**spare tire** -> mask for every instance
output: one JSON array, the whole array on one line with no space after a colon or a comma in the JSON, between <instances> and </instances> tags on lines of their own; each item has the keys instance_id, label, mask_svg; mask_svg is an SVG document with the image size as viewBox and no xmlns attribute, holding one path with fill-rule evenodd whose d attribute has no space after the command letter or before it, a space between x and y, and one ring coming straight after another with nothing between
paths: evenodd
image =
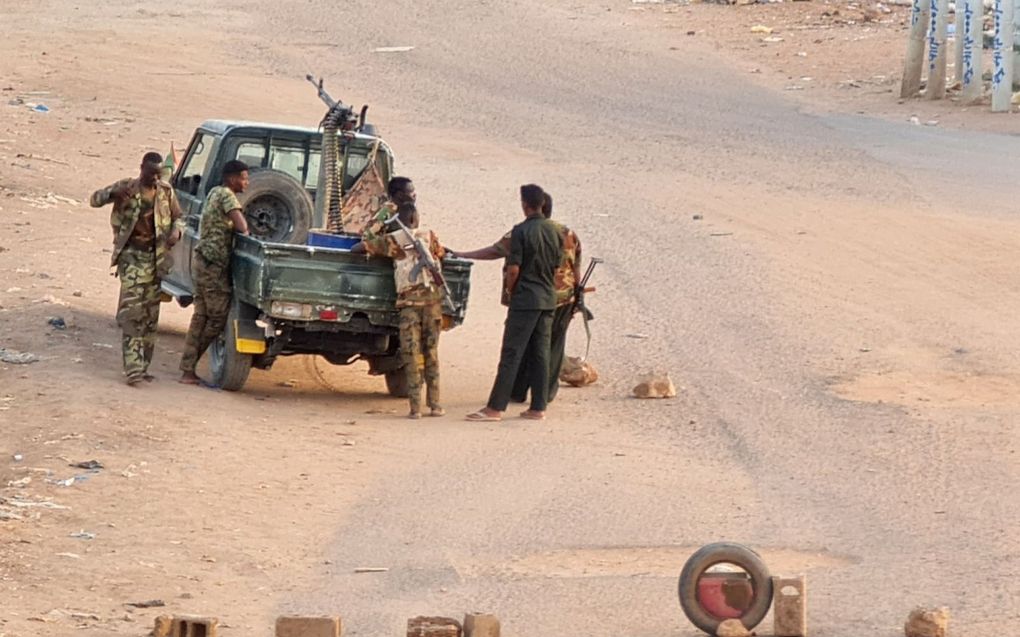
<instances>
[{"instance_id":1,"label":"spare tire","mask_svg":"<svg viewBox=\"0 0 1020 637\"><path fill-rule=\"evenodd\" d=\"M725 563L740 567L750 577L752 592L750 603L739 620L750 631L764 619L770 608L773 596L772 583L768 569L757 553L745 546L735 543L721 542L704 546L693 554L684 565L679 580L678 591L680 604L685 615L696 627L710 635L715 635L718 627L724 618L715 616L704 607L698 597L698 584L700 579L712 566Z\"/></svg>"},{"instance_id":2,"label":"spare tire","mask_svg":"<svg viewBox=\"0 0 1020 637\"><path fill-rule=\"evenodd\" d=\"M313 202L305 188L293 177L281 171L270 169L251 169L249 187L239 197L251 236L269 242L302 244L306 242L313 215Z\"/></svg>"}]
</instances>

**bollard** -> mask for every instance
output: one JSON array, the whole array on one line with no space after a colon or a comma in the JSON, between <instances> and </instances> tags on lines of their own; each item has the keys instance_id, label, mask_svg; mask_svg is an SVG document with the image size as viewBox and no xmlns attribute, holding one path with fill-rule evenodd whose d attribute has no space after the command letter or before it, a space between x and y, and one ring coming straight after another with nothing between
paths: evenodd
<instances>
[{"instance_id":1,"label":"bollard","mask_svg":"<svg viewBox=\"0 0 1020 637\"><path fill-rule=\"evenodd\" d=\"M806 637L807 633L806 614L806 578L803 574L796 577L773 577L773 604L774 636L779 637Z\"/></svg>"},{"instance_id":2,"label":"bollard","mask_svg":"<svg viewBox=\"0 0 1020 637\"><path fill-rule=\"evenodd\" d=\"M218 619L194 616L174 616L172 620L171 629L170 633L171 637L216 637L218 626Z\"/></svg>"},{"instance_id":3,"label":"bollard","mask_svg":"<svg viewBox=\"0 0 1020 637\"><path fill-rule=\"evenodd\" d=\"M408 620L407 637L461 637L461 625L455 619L444 617L428 617L420 616Z\"/></svg>"}]
</instances>

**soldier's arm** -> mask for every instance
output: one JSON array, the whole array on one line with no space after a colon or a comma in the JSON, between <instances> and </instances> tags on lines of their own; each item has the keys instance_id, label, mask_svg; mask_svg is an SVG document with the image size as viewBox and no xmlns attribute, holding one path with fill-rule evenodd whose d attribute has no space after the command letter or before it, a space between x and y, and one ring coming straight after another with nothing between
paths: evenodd
<instances>
[{"instance_id":1,"label":"soldier's arm","mask_svg":"<svg viewBox=\"0 0 1020 637\"><path fill-rule=\"evenodd\" d=\"M183 235L185 225L181 209L174 190L171 186L169 193L169 201L172 223L172 228L169 240L169 246L172 247L180 240Z\"/></svg>"},{"instance_id":2,"label":"soldier's arm","mask_svg":"<svg viewBox=\"0 0 1020 637\"><path fill-rule=\"evenodd\" d=\"M505 289L508 295L512 295L515 290L520 274L520 267L523 262L523 254L524 250L523 239L520 232L513 232L511 235L510 250L507 259L507 267L505 272L504 283Z\"/></svg>"},{"instance_id":3,"label":"soldier's arm","mask_svg":"<svg viewBox=\"0 0 1020 637\"><path fill-rule=\"evenodd\" d=\"M510 233L506 233L499 241L490 246L471 251L463 252L450 250L451 255L461 258L472 260L494 260L506 257L509 253L510 249Z\"/></svg>"},{"instance_id":4,"label":"soldier's arm","mask_svg":"<svg viewBox=\"0 0 1020 637\"><path fill-rule=\"evenodd\" d=\"M248 235L249 233L249 229L245 218L240 208L235 208L229 211L228 215L233 225L234 231L241 234Z\"/></svg>"},{"instance_id":5,"label":"soldier's arm","mask_svg":"<svg viewBox=\"0 0 1020 637\"><path fill-rule=\"evenodd\" d=\"M126 186L131 179L125 179L117 182L105 188L95 191L90 198L90 205L97 208L105 206L112 202L118 202L126 196Z\"/></svg>"}]
</instances>

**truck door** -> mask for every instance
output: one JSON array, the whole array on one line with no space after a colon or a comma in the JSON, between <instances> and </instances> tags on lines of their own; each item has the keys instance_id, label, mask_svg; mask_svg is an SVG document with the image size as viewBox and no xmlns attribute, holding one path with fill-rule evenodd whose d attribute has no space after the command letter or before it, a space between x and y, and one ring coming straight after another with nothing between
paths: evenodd
<instances>
[{"instance_id":1,"label":"truck door","mask_svg":"<svg viewBox=\"0 0 1020 637\"><path fill-rule=\"evenodd\" d=\"M190 144L181 168L176 172L173 182L186 224L182 239L173 249L174 266L170 278L171 282L189 292L192 290L191 269L191 261L193 249L198 239L202 209L212 164L209 160L214 154L217 137L211 133L198 131Z\"/></svg>"}]
</instances>

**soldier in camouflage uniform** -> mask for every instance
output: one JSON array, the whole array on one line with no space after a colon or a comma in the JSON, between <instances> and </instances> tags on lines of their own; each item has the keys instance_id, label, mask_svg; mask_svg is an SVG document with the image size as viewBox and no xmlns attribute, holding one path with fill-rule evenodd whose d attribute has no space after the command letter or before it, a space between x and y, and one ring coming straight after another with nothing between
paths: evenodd
<instances>
[{"instance_id":1,"label":"soldier in camouflage uniform","mask_svg":"<svg viewBox=\"0 0 1020 637\"><path fill-rule=\"evenodd\" d=\"M170 248L180 239L182 230L181 211L172 186L160 180L163 158L157 153L148 153L143 157L139 177L124 179L93 193L90 199L91 207L102 207L113 202L110 220L114 237L111 265L116 267L121 286L116 320L122 331L122 347L124 372L128 385L135 386L143 380L151 382L155 378L147 372L153 356L161 295L160 280L171 268Z\"/></svg>"},{"instance_id":2,"label":"soldier in camouflage uniform","mask_svg":"<svg viewBox=\"0 0 1020 637\"><path fill-rule=\"evenodd\" d=\"M582 259L580 239L571 229L551 219L553 206L552 197L546 192L541 214L555 225L563 241L563 253L560 264L555 273L555 284L557 303L552 326L550 352L549 386L547 401L552 402L558 392L560 371L563 365L568 328L575 312L575 303L577 296L577 283L580 279L579 268ZM457 257L476 260L493 260L507 257L510 252L510 235L509 231L493 245L470 252L455 252ZM531 358L526 352L524 364L520 366L511 395L511 401L522 403L527 401L531 370L526 362ZM501 299L503 305L509 305L509 296L504 287Z\"/></svg>"},{"instance_id":3,"label":"soldier in camouflage uniform","mask_svg":"<svg viewBox=\"0 0 1020 637\"><path fill-rule=\"evenodd\" d=\"M414 205L416 201L416 193L413 183L409 178L396 176L392 178L387 185L387 194L390 200L382 206L371 221L365 227L362 233L362 241L371 241L386 233L386 221L396 214L399 206L406 204Z\"/></svg>"},{"instance_id":4,"label":"soldier in camouflage uniform","mask_svg":"<svg viewBox=\"0 0 1020 637\"><path fill-rule=\"evenodd\" d=\"M247 189L249 178L247 165L238 160L231 160L223 166L223 185L213 188L209 193L203 208L199 240L195 248L192 263L192 274L194 293L194 311L187 335L180 366L182 373L181 382L187 384L201 384L195 371L198 361L211 344L223 331L226 324L232 293L232 282L230 268L234 233L248 234L248 228L237 195Z\"/></svg>"},{"instance_id":5,"label":"soldier in camouflage uniform","mask_svg":"<svg viewBox=\"0 0 1020 637\"><path fill-rule=\"evenodd\" d=\"M398 295L396 305L399 310L400 353L407 380L410 411L409 418L420 419L422 411L421 397L422 367L426 386L426 402L430 409L430 416L437 417L445 414L440 402L438 344L442 326L442 292L422 265L413 243L402 229L361 242L352 248L352 252L366 252L373 255L393 258L395 283ZM400 220L426 245L437 262L442 259L445 252L434 232L419 227L418 213L413 203L405 201L396 210Z\"/></svg>"}]
</instances>

